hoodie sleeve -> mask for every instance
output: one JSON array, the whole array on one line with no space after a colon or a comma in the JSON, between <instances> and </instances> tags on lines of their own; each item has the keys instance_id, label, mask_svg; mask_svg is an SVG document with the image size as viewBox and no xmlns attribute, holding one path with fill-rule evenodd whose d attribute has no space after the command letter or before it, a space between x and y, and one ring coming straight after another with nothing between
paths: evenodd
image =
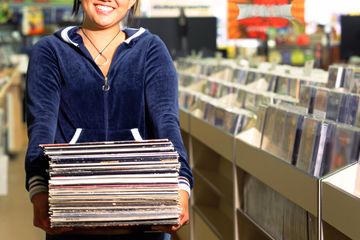
<instances>
[{"instance_id":1,"label":"hoodie sleeve","mask_svg":"<svg viewBox=\"0 0 360 240\"><path fill-rule=\"evenodd\" d=\"M26 86L26 108L28 131L28 139L29 137L27 152L25 158L26 180L26 188L30 194L30 198L37 193L47 191L48 179L48 161L44 156L39 144L50 143L54 142L56 130L59 107L60 95L60 75L56 57L51 48L51 44L48 37L39 41L34 47L31 54L27 75Z\"/></svg>"},{"instance_id":2,"label":"hoodie sleeve","mask_svg":"<svg viewBox=\"0 0 360 240\"><path fill-rule=\"evenodd\" d=\"M193 185L193 179L191 170L189 165L188 158L181 136L179 123L178 94L178 83L176 71L174 67L173 62L164 44L160 39L160 38L154 35L151 40L148 48L145 66L145 94L147 111L150 116L154 133L156 138L167 138L171 140L180 156L180 162L181 164L179 182L181 189L186 190L190 194L190 190Z\"/></svg>"}]
</instances>

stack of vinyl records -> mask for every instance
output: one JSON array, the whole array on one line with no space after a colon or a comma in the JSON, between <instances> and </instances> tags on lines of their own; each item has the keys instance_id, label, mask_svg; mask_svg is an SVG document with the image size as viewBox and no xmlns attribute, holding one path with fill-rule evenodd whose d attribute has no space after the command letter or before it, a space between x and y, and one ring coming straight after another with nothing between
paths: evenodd
<instances>
[{"instance_id":1,"label":"stack of vinyl records","mask_svg":"<svg viewBox=\"0 0 360 240\"><path fill-rule=\"evenodd\" d=\"M177 224L180 211L178 205L178 177L180 165L178 159L178 154L169 140L161 139L159 140L82 143L72 144L49 144L41 145L45 154L49 159L50 170L49 191L49 205L51 227L91 227L169 225Z\"/></svg>"}]
</instances>

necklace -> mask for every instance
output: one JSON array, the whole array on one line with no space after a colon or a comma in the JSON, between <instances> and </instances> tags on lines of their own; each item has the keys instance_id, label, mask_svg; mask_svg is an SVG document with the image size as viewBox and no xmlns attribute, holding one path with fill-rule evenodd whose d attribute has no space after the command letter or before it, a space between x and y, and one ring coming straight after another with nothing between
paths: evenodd
<instances>
[{"instance_id":1,"label":"necklace","mask_svg":"<svg viewBox=\"0 0 360 240\"><path fill-rule=\"evenodd\" d=\"M103 53L108 46L114 41L121 31L119 30L118 32L104 48L100 51L91 40L87 35L83 29L84 28L80 28L81 31L91 44L91 45L97 50L98 54L94 59L94 62L100 67L107 65L109 61L108 60L108 59ZM99 64L97 62L100 57L103 58L104 62Z\"/></svg>"}]
</instances>

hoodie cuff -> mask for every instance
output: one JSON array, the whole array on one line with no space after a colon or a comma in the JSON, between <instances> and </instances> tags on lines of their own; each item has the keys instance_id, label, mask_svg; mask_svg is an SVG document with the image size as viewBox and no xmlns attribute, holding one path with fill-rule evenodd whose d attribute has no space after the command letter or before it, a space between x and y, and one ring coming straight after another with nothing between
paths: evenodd
<instances>
[{"instance_id":1,"label":"hoodie cuff","mask_svg":"<svg viewBox=\"0 0 360 240\"><path fill-rule=\"evenodd\" d=\"M48 192L48 184L46 179L41 176L35 176L31 178L30 178L28 182L29 186L29 194L30 200L31 200L33 196L39 193L44 192Z\"/></svg>"},{"instance_id":2,"label":"hoodie cuff","mask_svg":"<svg viewBox=\"0 0 360 240\"><path fill-rule=\"evenodd\" d=\"M190 184L187 178L183 177L179 177L178 180L179 178L179 189L182 190L186 191L188 194L189 199L191 195L191 191Z\"/></svg>"}]
</instances>

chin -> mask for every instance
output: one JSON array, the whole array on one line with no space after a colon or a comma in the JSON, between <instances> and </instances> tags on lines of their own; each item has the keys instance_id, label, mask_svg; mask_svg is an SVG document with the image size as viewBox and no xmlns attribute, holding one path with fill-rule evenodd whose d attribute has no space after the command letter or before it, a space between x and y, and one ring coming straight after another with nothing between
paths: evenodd
<instances>
[{"instance_id":1,"label":"chin","mask_svg":"<svg viewBox=\"0 0 360 240\"><path fill-rule=\"evenodd\" d=\"M96 19L93 23L93 24L102 29L108 28L118 24L121 22L119 20L111 19L107 20L103 19L99 19L99 20L96 21Z\"/></svg>"}]
</instances>

